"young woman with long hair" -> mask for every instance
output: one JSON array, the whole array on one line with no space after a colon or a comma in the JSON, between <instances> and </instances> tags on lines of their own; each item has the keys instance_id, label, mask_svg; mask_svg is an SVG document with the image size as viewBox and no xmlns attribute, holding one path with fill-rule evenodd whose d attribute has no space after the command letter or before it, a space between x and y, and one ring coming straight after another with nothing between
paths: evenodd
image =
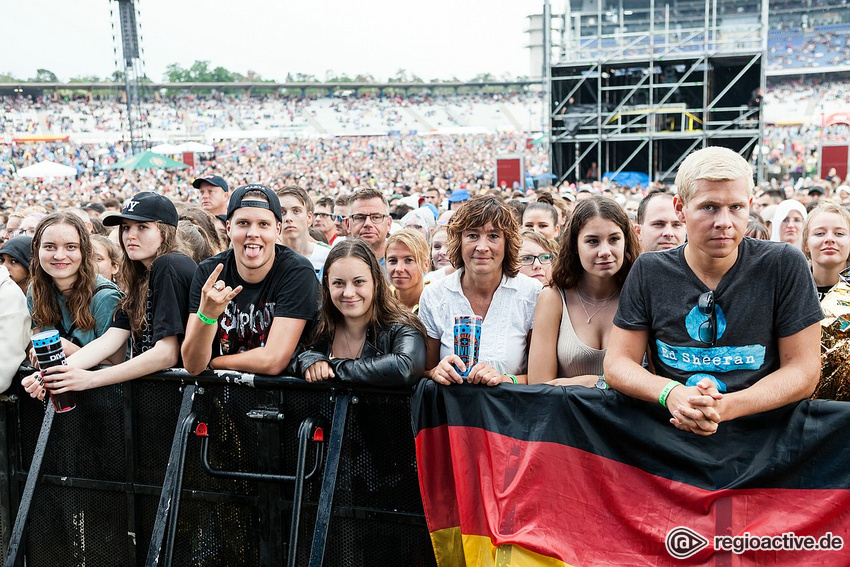
<instances>
[{"instance_id":1,"label":"young woman with long hair","mask_svg":"<svg viewBox=\"0 0 850 567\"><path fill-rule=\"evenodd\" d=\"M55 212L44 217L36 226L32 244L35 257L30 265L31 279L27 300L35 332L55 329L59 331L66 355L70 355L107 332L112 322L114 312L122 294L116 285L99 275L95 263L91 238L82 220L74 212ZM114 353L114 349L96 362L100 362Z\"/></svg>"},{"instance_id":2,"label":"young woman with long hair","mask_svg":"<svg viewBox=\"0 0 850 567\"><path fill-rule=\"evenodd\" d=\"M122 278L128 290L109 330L67 359L67 366L54 367L44 374L44 385L55 393L84 390L125 381L178 365L181 341L184 334L188 312L188 294L197 264L187 256L174 250L177 245L176 230L178 219L176 209L169 199L155 193L142 192L135 195L124 207L120 215L113 215L104 220L107 225L120 225L120 240L123 253ZM131 358L119 364L94 371L87 371L117 350L126 348L128 338L131 342ZM38 382L25 379L24 386L31 395L41 397L44 393Z\"/></svg>"},{"instance_id":3,"label":"young woman with long hair","mask_svg":"<svg viewBox=\"0 0 850 567\"><path fill-rule=\"evenodd\" d=\"M803 231L803 252L811 262L812 272L817 288L819 299L823 299L832 287L840 281L842 271L847 269L850 258L850 213L843 206L830 202L823 202L809 213Z\"/></svg>"},{"instance_id":4,"label":"young woman with long hair","mask_svg":"<svg viewBox=\"0 0 850 567\"><path fill-rule=\"evenodd\" d=\"M296 373L311 382L335 378L343 381L375 384L385 386L410 386L423 376L425 361L425 334L422 322L393 297L379 263L368 244L358 238L351 238L336 244L328 255L323 269L322 292L322 303L312 345L296 357Z\"/></svg>"},{"instance_id":5,"label":"young woman with long hair","mask_svg":"<svg viewBox=\"0 0 850 567\"><path fill-rule=\"evenodd\" d=\"M552 385L601 385L602 365L619 300L619 294L628 272L640 253L640 243L625 212L614 200L604 197L592 197L577 203L562 239L562 247L552 271L552 283L540 293L534 315L534 327L529 354L529 383L548 383Z\"/></svg>"}]
</instances>

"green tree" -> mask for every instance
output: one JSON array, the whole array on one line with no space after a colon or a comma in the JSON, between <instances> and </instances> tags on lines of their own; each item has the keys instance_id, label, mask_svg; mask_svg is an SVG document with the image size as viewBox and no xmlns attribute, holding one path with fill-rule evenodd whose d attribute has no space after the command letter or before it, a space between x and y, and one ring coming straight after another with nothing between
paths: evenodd
<instances>
[{"instance_id":1,"label":"green tree","mask_svg":"<svg viewBox=\"0 0 850 567\"><path fill-rule=\"evenodd\" d=\"M97 83L102 82L100 78L94 75L80 75L82 76L73 77L69 79L69 83Z\"/></svg>"},{"instance_id":2,"label":"green tree","mask_svg":"<svg viewBox=\"0 0 850 567\"><path fill-rule=\"evenodd\" d=\"M13 82L17 82L20 80L14 76L10 73L0 73L0 82L5 83Z\"/></svg>"},{"instance_id":3,"label":"green tree","mask_svg":"<svg viewBox=\"0 0 850 567\"><path fill-rule=\"evenodd\" d=\"M235 82L242 79L242 75L230 71L222 66L218 66L210 72L208 72L205 79L195 79L199 82Z\"/></svg>"},{"instance_id":4,"label":"green tree","mask_svg":"<svg viewBox=\"0 0 850 567\"><path fill-rule=\"evenodd\" d=\"M56 75L52 72L46 69L37 69L35 77L31 80L32 82L47 83L55 83L59 81Z\"/></svg>"},{"instance_id":5,"label":"green tree","mask_svg":"<svg viewBox=\"0 0 850 567\"><path fill-rule=\"evenodd\" d=\"M210 62L206 61L196 60L188 70L188 80L191 82L207 82L211 81L212 73L209 69Z\"/></svg>"},{"instance_id":6,"label":"green tree","mask_svg":"<svg viewBox=\"0 0 850 567\"><path fill-rule=\"evenodd\" d=\"M166 71L164 75L164 81L171 83L189 82L189 75L188 71L184 69L177 63L173 63L166 66ZM123 81L123 74L120 80Z\"/></svg>"},{"instance_id":7,"label":"green tree","mask_svg":"<svg viewBox=\"0 0 850 567\"><path fill-rule=\"evenodd\" d=\"M410 80L407 70L403 69L398 69L394 76L388 78L388 82L393 83L397 82L402 83L409 82Z\"/></svg>"}]
</instances>

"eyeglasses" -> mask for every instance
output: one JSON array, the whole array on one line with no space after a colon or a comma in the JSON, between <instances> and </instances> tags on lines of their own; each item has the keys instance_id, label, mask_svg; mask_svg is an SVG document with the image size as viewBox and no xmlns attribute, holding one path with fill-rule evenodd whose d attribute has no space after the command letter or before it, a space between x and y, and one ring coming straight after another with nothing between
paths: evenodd
<instances>
[{"instance_id":1,"label":"eyeglasses","mask_svg":"<svg viewBox=\"0 0 850 567\"><path fill-rule=\"evenodd\" d=\"M333 215L332 215L328 213L314 213L314 217L319 218L333 218Z\"/></svg>"},{"instance_id":2,"label":"eyeglasses","mask_svg":"<svg viewBox=\"0 0 850 567\"><path fill-rule=\"evenodd\" d=\"M548 253L544 253L536 256L534 255L528 255L520 256L520 263L525 266L533 266L535 259L542 265L548 265L552 263L553 259L553 255Z\"/></svg>"},{"instance_id":3,"label":"eyeglasses","mask_svg":"<svg viewBox=\"0 0 850 567\"><path fill-rule=\"evenodd\" d=\"M368 215L366 214L352 214L348 218L358 225L363 224L368 217L373 224L378 224L382 222L389 215L380 213L373 213Z\"/></svg>"},{"instance_id":4,"label":"eyeglasses","mask_svg":"<svg viewBox=\"0 0 850 567\"><path fill-rule=\"evenodd\" d=\"M335 222L337 223L341 223L342 222L348 218L347 216L339 215L331 215L331 219Z\"/></svg>"},{"instance_id":5,"label":"eyeglasses","mask_svg":"<svg viewBox=\"0 0 850 567\"><path fill-rule=\"evenodd\" d=\"M27 235L32 237L33 236L34 236L36 231L35 227L30 227L32 228L27 228L25 229L23 228L15 230L14 233L17 236Z\"/></svg>"},{"instance_id":6,"label":"eyeglasses","mask_svg":"<svg viewBox=\"0 0 850 567\"><path fill-rule=\"evenodd\" d=\"M717 338L717 328L716 305L714 295L714 291L710 290L700 295L698 299L698 310L704 315L710 316L707 320L700 325L698 330L699 340L712 346L715 346Z\"/></svg>"}]
</instances>

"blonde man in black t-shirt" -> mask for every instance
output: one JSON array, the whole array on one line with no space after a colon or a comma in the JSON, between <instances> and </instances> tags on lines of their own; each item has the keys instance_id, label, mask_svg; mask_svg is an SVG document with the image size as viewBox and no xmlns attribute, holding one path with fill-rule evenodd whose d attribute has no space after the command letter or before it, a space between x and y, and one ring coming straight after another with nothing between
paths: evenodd
<instances>
[{"instance_id":1,"label":"blonde man in black t-shirt","mask_svg":"<svg viewBox=\"0 0 850 567\"><path fill-rule=\"evenodd\" d=\"M686 224L688 240L683 247L640 255L624 285L604 364L605 378L612 388L637 398L661 403L669 410L673 426L700 435L713 435L721 422L773 409L809 397L820 375L820 322L822 315L808 267L800 251L788 245L744 239L753 194L752 168L739 154L725 148L711 147L692 153L682 164L675 182L680 191L673 201L678 218ZM649 349L650 370L640 364Z\"/></svg>"}]
</instances>

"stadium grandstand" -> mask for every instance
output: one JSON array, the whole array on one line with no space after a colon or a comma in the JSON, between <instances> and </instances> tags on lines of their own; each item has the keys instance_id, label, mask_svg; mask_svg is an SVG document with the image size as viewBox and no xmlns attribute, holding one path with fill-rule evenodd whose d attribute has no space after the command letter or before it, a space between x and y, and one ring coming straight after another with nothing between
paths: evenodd
<instances>
[{"instance_id":1,"label":"stadium grandstand","mask_svg":"<svg viewBox=\"0 0 850 567\"><path fill-rule=\"evenodd\" d=\"M185 84L145 83L142 90L141 116L149 144L195 140L210 143L244 140L363 136L497 136L516 132L536 141L545 132L543 80L520 79L503 83L373 84L285 84L281 83ZM765 59L766 88L760 117L764 124L763 152L767 155L766 166L772 170L800 175L815 170L819 143L846 140L850 109L850 3L813 0L803 3L786 1L770 2ZM124 150L115 146L126 137L127 115L121 83L45 83L19 82L0 84L0 153L4 163L10 163L12 142L60 140L67 143L98 146L92 151L122 157ZM707 38L703 31L686 35L685 30L706 28L705 0L672 0L653 22L646 1L628 0L592 2L572 0L562 18L577 50L570 56L590 61L615 48L625 57L640 58L648 46L645 39L628 43L629 34L651 27L677 39L676 47L684 51L703 49ZM750 42L747 28L763 14L760 0L718 3L715 25L729 41ZM27 165L40 152L17 151L20 166ZM561 56L567 48L561 37Z\"/></svg>"},{"instance_id":2,"label":"stadium grandstand","mask_svg":"<svg viewBox=\"0 0 850 567\"><path fill-rule=\"evenodd\" d=\"M142 119L147 123L150 139L155 142L202 138L209 140L241 138L258 138L414 134L460 134L535 131L540 129L540 98L537 92L515 92L442 96L419 95L358 97L351 91L342 90L326 97L260 96L182 93L164 97L152 97L142 103ZM126 128L126 108L118 96L61 95L31 98L24 96L0 98L3 110L0 125L7 140L23 136L68 136L80 143L100 143L120 140Z\"/></svg>"}]
</instances>

